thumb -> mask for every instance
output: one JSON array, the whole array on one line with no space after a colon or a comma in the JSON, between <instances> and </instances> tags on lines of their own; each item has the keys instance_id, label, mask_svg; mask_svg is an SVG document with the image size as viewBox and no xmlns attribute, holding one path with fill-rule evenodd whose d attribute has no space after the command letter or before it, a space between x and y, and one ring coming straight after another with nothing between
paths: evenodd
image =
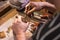
<instances>
[{"instance_id":1,"label":"thumb","mask_svg":"<svg viewBox=\"0 0 60 40\"><path fill-rule=\"evenodd\" d=\"M28 27L30 23L29 22L25 23L27 24L27 28Z\"/></svg>"},{"instance_id":2,"label":"thumb","mask_svg":"<svg viewBox=\"0 0 60 40\"><path fill-rule=\"evenodd\" d=\"M22 21L22 16L18 16L18 21L22 22L20 21Z\"/></svg>"}]
</instances>

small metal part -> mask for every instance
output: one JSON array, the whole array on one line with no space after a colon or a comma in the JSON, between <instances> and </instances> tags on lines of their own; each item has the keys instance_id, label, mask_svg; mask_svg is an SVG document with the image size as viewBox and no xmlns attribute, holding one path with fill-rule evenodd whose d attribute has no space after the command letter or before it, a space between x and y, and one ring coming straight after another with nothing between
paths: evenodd
<instances>
[{"instance_id":1,"label":"small metal part","mask_svg":"<svg viewBox=\"0 0 60 40\"><path fill-rule=\"evenodd\" d=\"M22 21L26 23L27 23L27 20L24 18L22 18Z\"/></svg>"},{"instance_id":2,"label":"small metal part","mask_svg":"<svg viewBox=\"0 0 60 40\"><path fill-rule=\"evenodd\" d=\"M15 17L18 18L18 16Z\"/></svg>"}]
</instances>

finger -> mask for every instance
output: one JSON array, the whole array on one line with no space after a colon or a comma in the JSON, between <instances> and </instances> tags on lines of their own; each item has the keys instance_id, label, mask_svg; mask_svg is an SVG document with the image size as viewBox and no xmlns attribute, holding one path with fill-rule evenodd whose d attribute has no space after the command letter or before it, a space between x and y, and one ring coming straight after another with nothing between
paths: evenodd
<instances>
[{"instance_id":1,"label":"finger","mask_svg":"<svg viewBox=\"0 0 60 40\"><path fill-rule=\"evenodd\" d=\"M18 19L17 20L21 22L22 20L22 16L18 16Z\"/></svg>"},{"instance_id":2,"label":"finger","mask_svg":"<svg viewBox=\"0 0 60 40\"><path fill-rule=\"evenodd\" d=\"M28 26L30 23L31 22L27 22Z\"/></svg>"},{"instance_id":3,"label":"finger","mask_svg":"<svg viewBox=\"0 0 60 40\"><path fill-rule=\"evenodd\" d=\"M25 9L24 13L27 13L28 8L26 6Z\"/></svg>"},{"instance_id":4,"label":"finger","mask_svg":"<svg viewBox=\"0 0 60 40\"><path fill-rule=\"evenodd\" d=\"M30 7L31 2L29 3L25 6L26 9L29 5Z\"/></svg>"},{"instance_id":5,"label":"finger","mask_svg":"<svg viewBox=\"0 0 60 40\"><path fill-rule=\"evenodd\" d=\"M24 18L25 17L19 16L18 20L17 21L18 23L22 23Z\"/></svg>"},{"instance_id":6,"label":"finger","mask_svg":"<svg viewBox=\"0 0 60 40\"><path fill-rule=\"evenodd\" d=\"M29 14L35 11L36 9L36 7L33 8L29 11L26 13Z\"/></svg>"},{"instance_id":7,"label":"finger","mask_svg":"<svg viewBox=\"0 0 60 40\"><path fill-rule=\"evenodd\" d=\"M26 23L27 27L28 28L30 24L30 22L28 22Z\"/></svg>"},{"instance_id":8,"label":"finger","mask_svg":"<svg viewBox=\"0 0 60 40\"><path fill-rule=\"evenodd\" d=\"M17 23L17 19L15 19L13 23L13 24Z\"/></svg>"},{"instance_id":9,"label":"finger","mask_svg":"<svg viewBox=\"0 0 60 40\"><path fill-rule=\"evenodd\" d=\"M31 3L28 3L25 7L25 11L23 12L27 13L28 10Z\"/></svg>"},{"instance_id":10,"label":"finger","mask_svg":"<svg viewBox=\"0 0 60 40\"><path fill-rule=\"evenodd\" d=\"M12 27L13 33L16 34L16 32L17 32L15 27L13 25Z\"/></svg>"},{"instance_id":11,"label":"finger","mask_svg":"<svg viewBox=\"0 0 60 40\"><path fill-rule=\"evenodd\" d=\"M14 23L12 26L12 29L14 32L15 28Z\"/></svg>"}]
</instances>

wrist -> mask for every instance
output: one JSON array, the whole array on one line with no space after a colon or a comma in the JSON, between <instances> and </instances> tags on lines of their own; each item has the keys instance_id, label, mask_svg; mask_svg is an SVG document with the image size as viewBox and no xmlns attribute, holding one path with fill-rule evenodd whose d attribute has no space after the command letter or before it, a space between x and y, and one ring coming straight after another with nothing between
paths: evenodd
<instances>
[{"instance_id":1,"label":"wrist","mask_svg":"<svg viewBox=\"0 0 60 40\"><path fill-rule=\"evenodd\" d=\"M21 31L17 32L16 35L26 34L24 33L26 32Z\"/></svg>"},{"instance_id":2,"label":"wrist","mask_svg":"<svg viewBox=\"0 0 60 40\"><path fill-rule=\"evenodd\" d=\"M16 34L16 39L19 40L26 40L26 36L24 32L20 32L19 34Z\"/></svg>"}]
</instances>

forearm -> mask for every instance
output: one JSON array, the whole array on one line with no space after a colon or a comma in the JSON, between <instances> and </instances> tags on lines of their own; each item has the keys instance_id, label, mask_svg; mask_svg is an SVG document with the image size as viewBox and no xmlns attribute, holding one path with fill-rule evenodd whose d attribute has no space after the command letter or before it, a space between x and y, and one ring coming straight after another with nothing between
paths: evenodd
<instances>
[{"instance_id":1,"label":"forearm","mask_svg":"<svg viewBox=\"0 0 60 40\"><path fill-rule=\"evenodd\" d=\"M16 34L16 40L26 40L26 37L24 32L20 32L19 34Z\"/></svg>"},{"instance_id":2,"label":"forearm","mask_svg":"<svg viewBox=\"0 0 60 40\"><path fill-rule=\"evenodd\" d=\"M45 4L45 9L46 7L49 11L54 12L56 11L56 9L55 5L51 4L47 2L43 3Z\"/></svg>"}]
</instances>

